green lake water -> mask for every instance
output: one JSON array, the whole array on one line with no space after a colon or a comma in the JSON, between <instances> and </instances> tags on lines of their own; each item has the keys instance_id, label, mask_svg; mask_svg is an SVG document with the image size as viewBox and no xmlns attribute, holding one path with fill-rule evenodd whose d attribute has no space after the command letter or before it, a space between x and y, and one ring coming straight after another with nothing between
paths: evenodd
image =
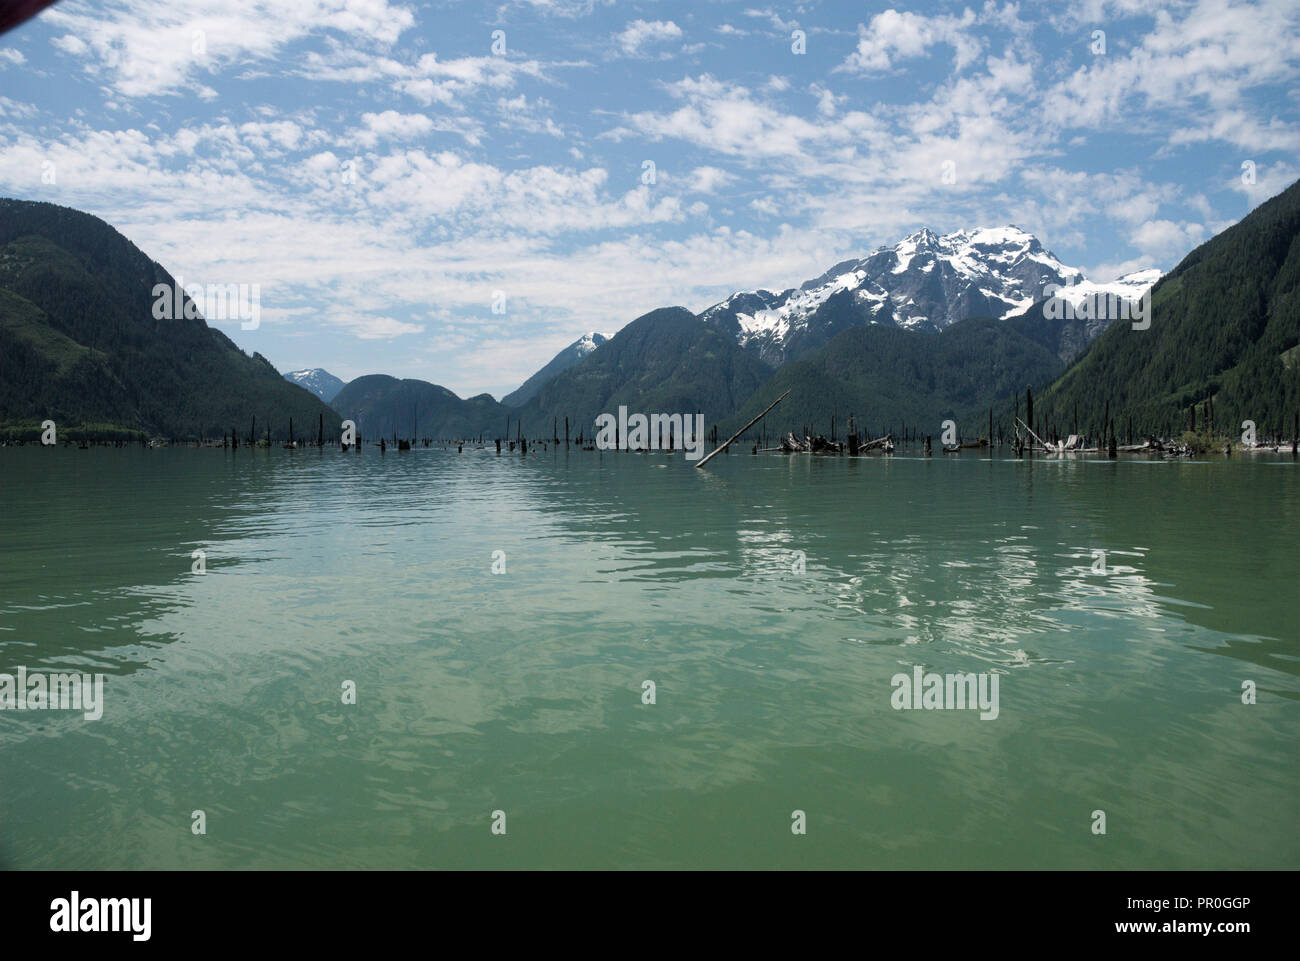
<instances>
[{"instance_id":1,"label":"green lake water","mask_svg":"<svg viewBox=\"0 0 1300 961\"><path fill-rule=\"evenodd\" d=\"M0 862L15 868L1300 868L1300 605L1300 467L1289 456L1224 462L1007 459L978 456L829 458L728 455L699 470L680 457L531 450L525 459L482 451L56 450L0 449L0 671L104 673L103 719L56 711L0 711ZM890 678L917 665L936 673L998 672L998 718L967 710L894 710ZM192 551L206 552L206 574L192 573ZM505 811L505 835L492 833L493 811ZM356 682L356 704L343 704L343 682ZM805 812L806 834L792 833L793 811ZM1257 704L1242 704L1244 681L1254 682ZM206 814L206 835L190 830L196 810Z\"/></svg>"}]
</instances>

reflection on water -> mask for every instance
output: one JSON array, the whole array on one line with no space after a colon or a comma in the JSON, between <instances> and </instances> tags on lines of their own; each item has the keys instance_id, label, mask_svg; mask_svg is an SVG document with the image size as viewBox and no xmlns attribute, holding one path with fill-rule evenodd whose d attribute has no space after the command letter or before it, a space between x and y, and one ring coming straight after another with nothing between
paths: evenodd
<instances>
[{"instance_id":1,"label":"reflection on water","mask_svg":"<svg viewBox=\"0 0 1300 961\"><path fill-rule=\"evenodd\" d=\"M79 451L23 449L0 452L7 519L0 533L0 668L106 673L104 720L88 724L72 713L0 711L0 851L21 867L1298 867L1296 745L1300 660L1294 615L1300 475L1290 459L1209 464L1055 460L718 457L702 472L678 457L553 452L497 458L494 452ZM890 677L917 664L936 672L1002 673L1000 717L983 723L973 711L892 711ZM808 812L808 836L790 834L792 810ZM1107 836L1090 834L1092 810L1107 810ZM488 830L496 809L508 812L507 837ZM207 836L190 834L192 811L207 813ZM1258 685L1258 704L1241 704L1242 681ZM357 704L341 703L343 681L356 681ZM193 551L205 552L207 574L191 574ZM492 575L493 551L505 552L506 573ZM656 704L641 701L645 679L656 682Z\"/></svg>"}]
</instances>

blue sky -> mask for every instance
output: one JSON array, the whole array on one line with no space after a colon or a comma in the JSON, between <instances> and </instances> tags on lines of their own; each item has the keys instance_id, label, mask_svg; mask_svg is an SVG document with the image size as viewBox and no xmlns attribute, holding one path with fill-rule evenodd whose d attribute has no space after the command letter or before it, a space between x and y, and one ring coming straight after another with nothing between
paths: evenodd
<instances>
[{"instance_id":1,"label":"blue sky","mask_svg":"<svg viewBox=\"0 0 1300 961\"><path fill-rule=\"evenodd\" d=\"M261 352L281 370L321 366L346 379L375 372L432 380L462 394L507 392L588 329L611 333L653 307L677 304L699 311L738 289L790 287L925 225L939 232L1015 222L1096 281L1149 265L1170 269L1185 253L1300 177L1300 5L1293 0L1163 4L1125 0L964 4L665 2L400 3L395 0L100 0L69 0L0 38L0 195L67 204L104 218L186 283L260 283L261 326L216 323L244 349Z\"/></svg>"}]
</instances>

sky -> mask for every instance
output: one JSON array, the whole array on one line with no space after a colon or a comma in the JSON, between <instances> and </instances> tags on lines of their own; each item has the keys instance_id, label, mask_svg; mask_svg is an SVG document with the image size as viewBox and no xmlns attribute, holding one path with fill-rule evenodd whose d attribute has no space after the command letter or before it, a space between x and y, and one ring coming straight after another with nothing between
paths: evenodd
<instances>
[{"instance_id":1,"label":"sky","mask_svg":"<svg viewBox=\"0 0 1300 961\"><path fill-rule=\"evenodd\" d=\"M787 289L925 226L937 232L1014 223L1099 282L1142 267L1173 268L1185 254L1300 178L1300 2L1281 0L1158 3L1147 0L1058 0L1048 3L798 3L533 0L499 3L403 3L396 0L64 0L0 38L0 196L49 201L99 215L186 284L259 284L260 325L210 320L247 352L260 352L281 371L320 366L345 379L374 372L430 380L464 395L507 393L587 330L611 334L646 311L672 304L700 311L739 289Z\"/></svg>"}]
</instances>

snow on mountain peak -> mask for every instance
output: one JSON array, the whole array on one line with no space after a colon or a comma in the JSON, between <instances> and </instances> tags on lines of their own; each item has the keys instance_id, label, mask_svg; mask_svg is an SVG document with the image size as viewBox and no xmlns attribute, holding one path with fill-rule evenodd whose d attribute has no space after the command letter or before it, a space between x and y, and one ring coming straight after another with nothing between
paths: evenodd
<instances>
[{"instance_id":1,"label":"snow on mountain peak","mask_svg":"<svg viewBox=\"0 0 1300 961\"><path fill-rule=\"evenodd\" d=\"M779 364L813 340L824 340L843 327L870 323L936 331L968 316L1008 317L1024 311L1043 298L1042 288L1048 284L1070 289L1087 282L1081 270L1061 263L1034 235L1015 224L938 234L923 226L894 245L880 247L867 257L838 264L820 277L778 294L765 290L739 292L703 312L704 322L730 329L742 345L754 348L769 362ZM1159 278L1160 272L1147 270L1118 279L1105 287L1126 296L1138 296Z\"/></svg>"},{"instance_id":2,"label":"snow on mountain peak","mask_svg":"<svg viewBox=\"0 0 1300 961\"><path fill-rule=\"evenodd\" d=\"M1113 283L1141 286L1153 286L1163 275L1162 271L1157 268L1146 268L1123 275Z\"/></svg>"},{"instance_id":3,"label":"snow on mountain peak","mask_svg":"<svg viewBox=\"0 0 1300 961\"><path fill-rule=\"evenodd\" d=\"M284 379L303 387L322 399L328 404L346 383L322 368L309 368L296 371L288 372L283 375Z\"/></svg>"},{"instance_id":4,"label":"snow on mountain peak","mask_svg":"<svg viewBox=\"0 0 1300 961\"><path fill-rule=\"evenodd\" d=\"M1085 299L1097 295L1111 295L1130 300L1137 300L1161 278L1162 272L1155 268L1148 268L1126 274L1109 282L1096 282L1085 279L1081 273L1075 282L1061 286L1053 292L1055 296L1077 306Z\"/></svg>"}]
</instances>

